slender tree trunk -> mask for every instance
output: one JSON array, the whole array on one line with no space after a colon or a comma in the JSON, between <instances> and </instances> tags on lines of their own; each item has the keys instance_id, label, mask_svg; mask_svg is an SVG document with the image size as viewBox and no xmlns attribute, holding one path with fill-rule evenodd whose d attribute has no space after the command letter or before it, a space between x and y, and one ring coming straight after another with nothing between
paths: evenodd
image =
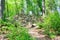
<instances>
[{"instance_id":1,"label":"slender tree trunk","mask_svg":"<svg viewBox=\"0 0 60 40\"><path fill-rule=\"evenodd\" d=\"M45 13L45 0L42 0L42 16L46 16L44 15Z\"/></svg>"},{"instance_id":2,"label":"slender tree trunk","mask_svg":"<svg viewBox=\"0 0 60 40\"><path fill-rule=\"evenodd\" d=\"M2 15L1 12L1 0L0 1L0 19Z\"/></svg>"},{"instance_id":3,"label":"slender tree trunk","mask_svg":"<svg viewBox=\"0 0 60 40\"><path fill-rule=\"evenodd\" d=\"M2 20L3 18L3 12L5 8L5 0L1 0L1 8Z\"/></svg>"}]
</instances>

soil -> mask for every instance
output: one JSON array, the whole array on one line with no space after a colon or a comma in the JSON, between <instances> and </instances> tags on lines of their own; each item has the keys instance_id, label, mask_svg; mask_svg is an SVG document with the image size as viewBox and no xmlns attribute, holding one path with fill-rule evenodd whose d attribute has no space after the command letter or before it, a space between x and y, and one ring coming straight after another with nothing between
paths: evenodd
<instances>
[{"instance_id":1,"label":"soil","mask_svg":"<svg viewBox=\"0 0 60 40\"><path fill-rule=\"evenodd\" d=\"M36 40L60 40L60 36L56 36L56 37L52 39L48 37L48 36L43 33L45 31L42 29L30 28L29 31L29 33L31 36L36 38Z\"/></svg>"},{"instance_id":2,"label":"soil","mask_svg":"<svg viewBox=\"0 0 60 40\"><path fill-rule=\"evenodd\" d=\"M48 36L43 33L45 31L42 29L38 29L35 27L31 28L33 27L27 27L29 31L27 32L33 37L37 39L35 40L60 40L60 36L56 36L56 37L52 39L48 37ZM8 40L8 39L4 37L7 35L3 34L1 35L0 36L0 40Z\"/></svg>"}]
</instances>

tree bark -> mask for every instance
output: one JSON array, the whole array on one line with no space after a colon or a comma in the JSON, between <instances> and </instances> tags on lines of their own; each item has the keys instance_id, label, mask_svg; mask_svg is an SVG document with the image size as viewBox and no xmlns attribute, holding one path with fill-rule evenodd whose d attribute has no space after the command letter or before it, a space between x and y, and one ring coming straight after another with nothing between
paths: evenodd
<instances>
[{"instance_id":1,"label":"tree bark","mask_svg":"<svg viewBox=\"0 0 60 40\"><path fill-rule=\"evenodd\" d=\"M0 19L1 17L1 0L0 1Z\"/></svg>"},{"instance_id":2,"label":"tree bark","mask_svg":"<svg viewBox=\"0 0 60 40\"><path fill-rule=\"evenodd\" d=\"M5 7L5 0L1 0L1 14L3 18L3 14Z\"/></svg>"},{"instance_id":3,"label":"tree bark","mask_svg":"<svg viewBox=\"0 0 60 40\"><path fill-rule=\"evenodd\" d=\"M44 16L45 12L45 0L42 0L42 16Z\"/></svg>"}]
</instances>

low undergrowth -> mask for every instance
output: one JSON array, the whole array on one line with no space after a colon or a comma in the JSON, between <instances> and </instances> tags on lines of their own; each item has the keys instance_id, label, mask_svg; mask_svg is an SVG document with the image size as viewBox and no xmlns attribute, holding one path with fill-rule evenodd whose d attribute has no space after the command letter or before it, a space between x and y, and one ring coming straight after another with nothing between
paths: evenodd
<instances>
[{"instance_id":1,"label":"low undergrowth","mask_svg":"<svg viewBox=\"0 0 60 40\"><path fill-rule=\"evenodd\" d=\"M28 29L25 28L20 26L17 22L16 24L10 22L6 22L2 20L0 20L0 34L6 34L6 37L10 40L34 40L34 37L33 39L29 33L28 34Z\"/></svg>"},{"instance_id":2,"label":"low undergrowth","mask_svg":"<svg viewBox=\"0 0 60 40\"><path fill-rule=\"evenodd\" d=\"M45 31L44 33L50 37L50 38L54 38L58 35L60 35L60 14L57 12L53 12L55 13L49 13L44 19L43 17L43 22L38 22L37 24L41 30L42 27Z\"/></svg>"}]
</instances>

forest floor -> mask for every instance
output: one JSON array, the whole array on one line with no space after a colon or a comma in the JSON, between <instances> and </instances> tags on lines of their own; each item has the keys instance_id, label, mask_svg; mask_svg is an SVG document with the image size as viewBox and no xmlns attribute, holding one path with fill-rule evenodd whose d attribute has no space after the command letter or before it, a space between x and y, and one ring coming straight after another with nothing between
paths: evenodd
<instances>
[{"instance_id":1,"label":"forest floor","mask_svg":"<svg viewBox=\"0 0 60 40\"><path fill-rule=\"evenodd\" d=\"M29 30L30 31L28 31L31 36L35 38L37 39L35 40L60 40L60 36L56 36L56 37L52 39L48 37L48 36L44 34L44 30L42 29L40 29L36 27L31 27L29 28L28 26Z\"/></svg>"},{"instance_id":2,"label":"forest floor","mask_svg":"<svg viewBox=\"0 0 60 40\"><path fill-rule=\"evenodd\" d=\"M43 32L45 31L41 29L32 28L28 30L30 31L29 32L32 36L33 37L37 38L35 39L38 40L60 40L60 36L58 36L53 39L52 39L45 35L44 34Z\"/></svg>"},{"instance_id":3,"label":"forest floor","mask_svg":"<svg viewBox=\"0 0 60 40\"><path fill-rule=\"evenodd\" d=\"M45 35L44 34L43 32L45 31L43 29L39 29L35 27L31 28L33 27L29 28L31 27L26 28L30 31L27 32L33 37L37 39L35 40L60 40L60 36L55 37L57 38L52 39ZM0 40L8 40L8 39L4 37L7 35L3 34L1 35L0 36Z\"/></svg>"}]
</instances>

